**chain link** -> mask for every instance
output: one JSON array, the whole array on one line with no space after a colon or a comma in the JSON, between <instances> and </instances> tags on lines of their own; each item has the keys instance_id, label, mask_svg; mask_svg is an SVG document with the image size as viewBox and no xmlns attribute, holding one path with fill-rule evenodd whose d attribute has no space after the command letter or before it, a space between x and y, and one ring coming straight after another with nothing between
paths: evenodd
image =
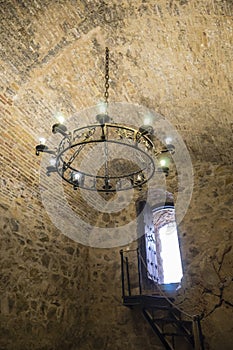
<instances>
[{"instance_id":1,"label":"chain link","mask_svg":"<svg viewBox=\"0 0 233 350\"><path fill-rule=\"evenodd\" d=\"M104 92L105 101L106 105L108 103L109 91L108 93L109 85L109 50L107 46L106 48L105 65L105 94Z\"/></svg>"}]
</instances>

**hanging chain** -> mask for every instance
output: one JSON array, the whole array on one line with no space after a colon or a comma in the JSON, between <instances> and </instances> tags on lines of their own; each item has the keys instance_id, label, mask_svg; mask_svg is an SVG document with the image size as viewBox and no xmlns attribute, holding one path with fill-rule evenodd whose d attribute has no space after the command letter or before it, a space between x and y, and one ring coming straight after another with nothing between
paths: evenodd
<instances>
[{"instance_id":1,"label":"hanging chain","mask_svg":"<svg viewBox=\"0 0 233 350\"><path fill-rule=\"evenodd\" d=\"M109 88L109 50L107 46L106 48L105 65L105 91L104 95L105 99L105 103L108 104L108 100L109 94L108 90Z\"/></svg>"}]
</instances>

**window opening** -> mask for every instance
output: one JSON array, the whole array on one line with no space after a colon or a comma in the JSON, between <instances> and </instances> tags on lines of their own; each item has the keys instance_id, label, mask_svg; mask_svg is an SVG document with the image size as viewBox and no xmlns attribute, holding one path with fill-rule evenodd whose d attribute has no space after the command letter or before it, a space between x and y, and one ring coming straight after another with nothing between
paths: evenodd
<instances>
[{"instance_id":1,"label":"window opening","mask_svg":"<svg viewBox=\"0 0 233 350\"><path fill-rule=\"evenodd\" d=\"M169 207L157 208L152 210L152 214L153 228L149 232L146 230L145 238L147 270L147 277L151 280L156 281L160 284L179 284L183 275L181 257L175 217L175 211L174 207L170 206Z\"/></svg>"},{"instance_id":2,"label":"window opening","mask_svg":"<svg viewBox=\"0 0 233 350\"><path fill-rule=\"evenodd\" d=\"M161 261L162 272L159 277L159 283L169 284L172 283L180 283L182 276L183 276L181 260L177 231L176 222L170 222L172 223L166 224L159 229L157 235L160 242L160 254L158 257Z\"/></svg>"}]
</instances>

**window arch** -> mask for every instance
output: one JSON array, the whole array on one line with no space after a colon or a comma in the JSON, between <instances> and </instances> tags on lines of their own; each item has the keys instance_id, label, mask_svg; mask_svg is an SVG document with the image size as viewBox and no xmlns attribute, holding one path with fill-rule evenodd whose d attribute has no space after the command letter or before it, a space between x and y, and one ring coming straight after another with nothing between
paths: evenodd
<instances>
[{"instance_id":1,"label":"window arch","mask_svg":"<svg viewBox=\"0 0 233 350\"><path fill-rule=\"evenodd\" d=\"M158 283L163 284L180 283L183 275L182 265L181 258L177 228L175 217L175 207L170 205L159 208L152 209L152 213L154 229L155 241L156 252Z\"/></svg>"}]
</instances>

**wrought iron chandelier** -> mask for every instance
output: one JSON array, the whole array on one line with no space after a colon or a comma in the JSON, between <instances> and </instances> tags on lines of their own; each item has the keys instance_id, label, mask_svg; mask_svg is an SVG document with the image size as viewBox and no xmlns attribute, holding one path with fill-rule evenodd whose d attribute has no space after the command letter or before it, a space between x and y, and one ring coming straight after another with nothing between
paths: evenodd
<instances>
[{"instance_id":1,"label":"wrought iron chandelier","mask_svg":"<svg viewBox=\"0 0 233 350\"><path fill-rule=\"evenodd\" d=\"M113 122L108 113L105 113L96 115L96 123L78 128L70 132L65 125L59 123L52 125L52 130L53 134L60 134L62 138L56 149L49 149L49 147L42 143L36 146L36 156L43 152L51 154L54 160L54 164L47 167L47 176L54 172L58 174L63 180L72 185L74 190L82 189L107 193L126 190L134 188L142 189L142 186L148 182L153 176L155 172L165 173L167 177L169 169L165 162L157 160L166 152L174 153L174 145L169 145L155 144L153 140L153 127L146 125L136 128L129 125L118 124ZM109 86L109 49L106 47L105 66L105 91L104 96L105 100L106 112L108 108ZM102 154L103 158L102 162L96 166L96 161L98 154ZM90 164L88 172L85 168L87 161ZM88 158L89 153L93 154L93 160ZM93 153L93 149L97 149L97 153ZM114 159L110 155L115 154Z\"/></svg>"}]
</instances>

